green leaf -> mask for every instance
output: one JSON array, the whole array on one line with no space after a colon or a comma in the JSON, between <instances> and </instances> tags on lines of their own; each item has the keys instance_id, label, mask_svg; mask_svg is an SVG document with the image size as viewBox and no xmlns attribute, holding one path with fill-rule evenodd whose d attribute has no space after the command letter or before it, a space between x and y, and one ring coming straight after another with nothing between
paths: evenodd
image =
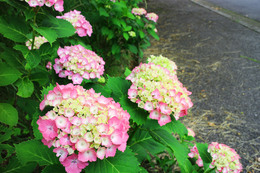
<instances>
[{"instance_id":1,"label":"green leaf","mask_svg":"<svg viewBox=\"0 0 260 173\"><path fill-rule=\"evenodd\" d=\"M127 26L122 29L125 31L129 31L133 28L131 26Z\"/></svg>"},{"instance_id":2,"label":"green leaf","mask_svg":"<svg viewBox=\"0 0 260 173\"><path fill-rule=\"evenodd\" d=\"M145 35L143 31L139 31L139 34L141 39L145 37Z\"/></svg>"},{"instance_id":3,"label":"green leaf","mask_svg":"<svg viewBox=\"0 0 260 173\"><path fill-rule=\"evenodd\" d=\"M56 18L52 16L48 15L50 16L47 16L47 19L43 21L43 27L48 27L53 30L55 30L58 37L59 38L65 37L69 37L73 35L74 35L75 31L76 31L72 24L69 22L65 20Z\"/></svg>"},{"instance_id":4,"label":"green leaf","mask_svg":"<svg viewBox=\"0 0 260 173\"><path fill-rule=\"evenodd\" d=\"M40 166L47 165L51 165L59 162L57 157L56 157L54 152L46 146L41 143L40 141L36 140L32 140L30 141L26 141L15 145L17 156L20 162L24 165L29 162L33 162L33 161L37 162Z\"/></svg>"},{"instance_id":5,"label":"green leaf","mask_svg":"<svg viewBox=\"0 0 260 173\"><path fill-rule=\"evenodd\" d=\"M29 8L25 10L24 9L24 14L26 19L25 20L27 21L33 18L35 14L35 13L33 8Z\"/></svg>"},{"instance_id":6,"label":"green leaf","mask_svg":"<svg viewBox=\"0 0 260 173\"><path fill-rule=\"evenodd\" d=\"M149 131L151 136L153 137L153 139L167 146L174 152L174 156L176 157L178 164L182 171L183 172L192 172L192 167L190 162L188 159L188 155L189 151L188 147L185 146L179 143L179 141L170 133L165 130L161 129L154 129L156 130L151 130Z\"/></svg>"},{"instance_id":7,"label":"green leaf","mask_svg":"<svg viewBox=\"0 0 260 173\"><path fill-rule=\"evenodd\" d=\"M34 83L33 85L32 81L30 81L28 77L24 77L26 78L23 78L17 81L15 85L19 88L18 89L17 95L24 98L27 98L31 96L34 90Z\"/></svg>"},{"instance_id":8,"label":"green leaf","mask_svg":"<svg viewBox=\"0 0 260 173\"><path fill-rule=\"evenodd\" d=\"M134 45L130 45L129 43L128 48L132 53L137 54L138 52L138 50L136 46Z\"/></svg>"},{"instance_id":9,"label":"green leaf","mask_svg":"<svg viewBox=\"0 0 260 173\"><path fill-rule=\"evenodd\" d=\"M139 169L140 167L139 173L148 173L148 171L144 168L140 166Z\"/></svg>"},{"instance_id":10,"label":"green leaf","mask_svg":"<svg viewBox=\"0 0 260 173\"><path fill-rule=\"evenodd\" d=\"M47 27L36 27L32 25L31 25L33 28L35 30L47 39L50 44L52 45L52 43L56 40L58 36L55 30L52 29Z\"/></svg>"},{"instance_id":11,"label":"green leaf","mask_svg":"<svg viewBox=\"0 0 260 173\"><path fill-rule=\"evenodd\" d=\"M28 35L29 30L23 18L14 16L9 16L4 19L3 17L0 17L0 33L4 35L3 36L16 42L24 42L28 39L26 35L27 33Z\"/></svg>"},{"instance_id":12,"label":"green leaf","mask_svg":"<svg viewBox=\"0 0 260 173\"><path fill-rule=\"evenodd\" d=\"M121 27L121 23L119 19L115 18L113 18L111 19L113 24L118 26Z\"/></svg>"},{"instance_id":13,"label":"green leaf","mask_svg":"<svg viewBox=\"0 0 260 173\"><path fill-rule=\"evenodd\" d=\"M210 154L207 150L208 150L208 144L206 143L202 144L204 143L196 143L196 145L198 149L200 156L203 161L203 165L205 163L210 163L212 162L212 158Z\"/></svg>"},{"instance_id":14,"label":"green leaf","mask_svg":"<svg viewBox=\"0 0 260 173\"><path fill-rule=\"evenodd\" d=\"M127 17L131 19L135 19L135 17L132 13L128 11L127 13Z\"/></svg>"},{"instance_id":15,"label":"green leaf","mask_svg":"<svg viewBox=\"0 0 260 173\"><path fill-rule=\"evenodd\" d=\"M33 81L38 82L40 85L41 86L45 85L48 81L49 83L49 79L48 72L42 71L40 72L34 73L30 76L30 80Z\"/></svg>"},{"instance_id":16,"label":"green leaf","mask_svg":"<svg viewBox=\"0 0 260 173\"><path fill-rule=\"evenodd\" d=\"M1 57L8 65L17 69L23 69L23 67L20 61L20 58L18 53L12 49L8 48L4 48L4 53L3 51L0 55L0 59Z\"/></svg>"},{"instance_id":17,"label":"green leaf","mask_svg":"<svg viewBox=\"0 0 260 173\"><path fill-rule=\"evenodd\" d=\"M28 7L28 3L26 7L24 4L24 3L18 1L8 0L0 0L0 1L5 2L11 6L18 9L23 10L25 11Z\"/></svg>"},{"instance_id":18,"label":"green leaf","mask_svg":"<svg viewBox=\"0 0 260 173\"><path fill-rule=\"evenodd\" d=\"M1 130L0 143L7 141L10 139L11 139L11 137L14 133L13 129L11 128L7 128L0 126Z\"/></svg>"},{"instance_id":19,"label":"green leaf","mask_svg":"<svg viewBox=\"0 0 260 173\"><path fill-rule=\"evenodd\" d=\"M148 33L157 40L159 40L159 37L154 30L150 29L148 29Z\"/></svg>"},{"instance_id":20,"label":"green leaf","mask_svg":"<svg viewBox=\"0 0 260 173\"><path fill-rule=\"evenodd\" d=\"M15 68L8 65L4 63L0 63L0 86L4 86L14 83L22 74Z\"/></svg>"},{"instance_id":21,"label":"green leaf","mask_svg":"<svg viewBox=\"0 0 260 173\"><path fill-rule=\"evenodd\" d=\"M99 10L100 17L101 16L109 17L109 15L104 8L100 7Z\"/></svg>"},{"instance_id":22,"label":"green leaf","mask_svg":"<svg viewBox=\"0 0 260 173\"><path fill-rule=\"evenodd\" d=\"M106 97L110 97L112 92L112 90L106 86L103 86L99 84L96 84L91 86L95 91L97 93L102 93L100 94Z\"/></svg>"},{"instance_id":23,"label":"green leaf","mask_svg":"<svg viewBox=\"0 0 260 173\"><path fill-rule=\"evenodd\" d=\"M128 93L128 89L129 89L131 84L130 83L130 82L122 78L118 77L112 77L108 76L108 78L107 82L106 87L110 88L112 90L114 97L113 97L115 101L119 101L121 96L126 95Z\"/></svg>"},{"instance_id":24,"label":"green leaf","mask_svg":"<svg viewBox=\"0 0 260 173\"><path fill-rule=\"evenodd\" d=\"M88 173L130 173L134 173L138 172L139 168L139 163L134 155L128 147L124 152L118 151L117 152L115 156L116 157L110 157L102 159L104 160L99 160L99 159L95 162L91 162L90 161L89 166L86 167L85 172Z\"/></svg>"},{"instance_id":25,"label":"green leaf","mask_svg":"<svg viewBox=\"0 0 260 173\"><path fill-rule=\"evenodd\" d=\"M18 113L16 109L11 105L6 103L0 103L0 122L1 122L8 125L13 126L15 126L18 122Z\"/></svg>"},{"instance_id":26,"label":"green leaf","mask_svg":"<svg viewBox=\"0 0 260 173\"><path fill-rule=\"evenodd\" d=\"M56 173L65 173L66 171L65 172L65 167L60 164L56 164L52 165L49 165L44 168L41 173L53 173L51 172Z\"/></svg>"},{"instance_id":27,"label":"green leaf","mask_svg":"<svg viewBox=\"0 0 260 173\"><path fill-rule=\"evenodd\" d=\"M33 130L33 132L35 139L39 140L43 138L42 134L39 130L38 127L39 127L37 123L38 118L39 120L39 115L40 115L39 111L36 111L33 115L32 122L31 123Z\"/></svg>"},{"instance_id":28,"label":"green leaf","mask_svg":"<svg viewBox=\"0 0 260 173\"><path fill-rule=\"evenodd\" d=\"M139 162L141 162L145 159L147 158L148 153L150 153L153 155L155 155L161 152L165 151L166 147L163 145L155 141L151 136L148 131L140 130L138 129L133 136L131 141L128 141L128 145L132 150L133 152L137 154L136 157L138 158Z\"/></svg>"},{"instance_id":29,"label":"green leaf","mask_svg":"<svg viewBox=\"0 0 260 173\"><path fill-rule=\"evenodd\" d=\"M119 45L115 43L114 43L111 50L113 55L118 54L116 53L120 53L121 49Z\"/></svg>"},{"instance_id":30,"label":"green leaf","mask_svg":"<svg viewBox=\"0 0 260 173\"><path fill-rule=\"evenodd\" d=\"M136 103L131 102L127 97L128 96L123 96L121 97L119 102L124 110L128 110L127 111L130 115L131 117L130 118L139 125L144 124L146 122L148 114L145 110L138 107Z\"/></svg>"},{"instance_id":31,"label":"green leaf","mask_svg":"<svg viewBox=\"0 0 260 173\"><path fill-rule=\"evenodd\" d=\"M27 163L29 164L23 165L21 164L16 157L12 157L9 161L9 163L5 169L4 169L2 173L22 173L20 172L25 173L30 173L34 172L35 169L37 165L35 162Z\"/></svg>"},{"instance_id":32,"label":"green leaf","mask_svg":"<svg viewBox=\"0 0 260 173\"><path fill-rule=\"evenodd\" d=\"M132 71L130 69L126 67L125 70L124 74L125 76L126 77L130 75Z\"/></svg>"},{"instance_id":33,"label":"green leaf","mask_svg":"<svg viewBox=\"0 0 260 173\"><path fill-rule=\"evenodd\" d=\"M41 60L41 56L39 54L38 50L29 50L26 46L22 45L17 45L13 47L15 48L14 49L21 51L23 55L27 62L26 66L25 67L28 71L28 69L32 69L38 66Z\"/></svg>"},{"instance_id":34,"label":"green leaf","mask_svg":"<svg viewBox=\"0 0 260 173\"><path fill-rule=\"evenodd\" d=\"M124 32L123 35L123 36L127 41L129 39L129 35L128 34Z\"/></svg>"},{"instance_id":35,"label":"green leaf","mask_svg":"<svg viewBox=\"0 0 260 173\"><path fill-rule=\"evenodd\" d=\"M0 162L1 164L4 160L4 159L9 157L13 154L15 150L14 147L13 147L8 144L0 144L0 152L2 153L6 153L4 157L3 156L2 154L0 157Z\"/></svg>"}]
</instances>

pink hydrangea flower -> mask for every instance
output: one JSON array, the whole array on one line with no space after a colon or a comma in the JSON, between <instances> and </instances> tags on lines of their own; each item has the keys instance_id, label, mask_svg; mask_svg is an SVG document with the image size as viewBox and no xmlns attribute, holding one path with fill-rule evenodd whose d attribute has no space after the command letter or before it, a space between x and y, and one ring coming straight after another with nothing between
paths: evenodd
<instances>
[{"instance_id":1,"label":"pink hydrangea flower","mask_svg":"<svg viewBox=\"0 0 260 173\"><path fill-rule=\"evenodd\" d=\"M39 49L41 45L47 42L48 42L46 38L42 36L37 36L39 37L35 37L35 39L33 49ZM28 40L26 43L26 45L30 51L31 49L32 43L32 39Z\"/></svg>"},{"instance_id":2,"label":"pink hydrangea flower","mask_svg":"<svg viewBox=\"0 0 260 173\"><path fill-rule=\"evenodd\" d=\"M100 57L94 52L90 50L86 49L82 46L81 45L78 45L74 46L66 46L63 48L59 48L57 52L58 52L59 59L55 59L55 63L53 67L56 73L59 74L59 77L64 78L68 77L68 79L72 80L74 85L75 84L81 84L84 78L85 79L90 79L99 78L103 75L104 71L104 65L105 63L101 57Z\"/></svg>"},{"instance_id":3,"label":"pink hydrangea flower","mask_svg":"<svg viewBox=\"0 0 260 173\"><path fill-rule=\"evenodd\" d=\"M44 116L39 118L37 122L40 131L43 135L43 143L46 145L55 147L54 151L62 164L64 165L67 172L70 173L79 172L88 165L88 162L94 162L98 159L104 159L104 157L114 157L117 150L125 151L126 147L126 143L129 137L127 133L130 127L129 124L130 115L121 108L120 104L115 102L112 98L107 98L94 91L93 89L85 90L82 86L70 84L66 85L57 85L57 86L50 90L41 103L41 111L48 105L53 107L53 109L47 112Z\"/></svg>"},{"instance_id":4,"label":"pink hydrangea flower","mask_svg":"<svg viewBox=\"0 0 260 173\"><path fill-rule=\"evenodd\" d=\"M133 8L132 11L133 14L141 16L139 15L145 15L147 13L145 9L143 8Z\"/></svg>"},{"instance_id":5,"label":"pink hydrangea flower","mask_svg":"<svg viewBox=\"0 0 260 173\"><path fill-rule=\"evenodd\" d=\"M240 157L236 152L235 150L224 144L220 144L216 142L212 142L208 147L208 151L212 157L212 161L209 167L210 168L216 168L216 172L218 173L223 172L221 173L226 173L230 172L237 173L242 172L242 165L239 160L241 158ZM193 158L197 159L196 162L197 165L201 167L203 166L203 162L199 154L198 150L196 146L195 146L190 150L191 152L187 155L191 158Z\"/></svg>"},{"instance_id":6,"label":"pink hydrangea flower","mask_svg":"<svg viewBox=\"0 0 260 173\"><path fill-rule=\"evenodd\" d=\"M52 69L52 63L49 61L46 66L47 69L50 70Z\"/></svg>"},{"instance_id":7,"label":"pink hydrangea flower","mask_svg":"<svg viewBox=\"0 0 260 173\"><path fill-rule=\"evenodd\" d=\"M147 13L145 17L149 20L154 21L156 23L158 19L159 18L157 14L153 13Z\"/></svg>"},{"instance_id":8,"label":"pink hydrangea flower","mask_svg":"<svg viewBox=\"0 0 260 173\"><path fill-rule=\"evenodd\" d=\"M66 13L62 16L57 16L57 18L64 19L70 22L76 30L76 33L81 37L88 35L90 37L92 33L93 32L92 27L90 24L81 13L80 11L75 10Z\"/></svg>"},{"instance_id":9,"label":"pink hydrangea flower","mask_svg":"<svg viewBox=\"0 0 260 173\"><path fill-rule=\"evenodd\" d=\"M145 109L150 113L149 117L152 119L158 120L159 125L162 126L170 122L171 122L170 113L178 120L180 116L181 117L187 115L187 109L191 108L193 104L188 96L192 93L188 91L183 87L182 83L178 81L176 74L177 67L172 67L171 65L176 64L171 61L163 59L154 61L159 65L152 63L155 58L152 57L149 61L153 61L147 64L141 64L134 68L132 72L126 79L131 81L132 85L128 91L128 98L133 102L137 103L139 107ZM163 66L163 62L169 63ZM167 66L170 70L166 69Z\"/></svg>"},{"instance_id":10,"label":"pink hydrangea flower","mask_svg":"<svg viewBox=\"0 0 260 173\"><path fill-rule=\"evenodd\" d=\"M50 7L54 5L55 10L60 12L64 11L63 4L64 4L63 0L25 0L25 3L26 1L29 5L29 6L33 7L46 5L46 6Z\"/></svg>"}]
</instances>

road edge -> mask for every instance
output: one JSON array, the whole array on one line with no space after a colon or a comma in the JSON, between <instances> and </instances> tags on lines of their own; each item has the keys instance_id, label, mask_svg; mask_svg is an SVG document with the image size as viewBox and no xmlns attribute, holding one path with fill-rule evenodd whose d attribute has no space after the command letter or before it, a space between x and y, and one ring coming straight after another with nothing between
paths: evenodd
<instances>
[{"instance_id":1,"label":"road edge","mask_svg":"<svg viewBox=\"0 0 260 173\"><path fill-rule=\"evenodd\" d=\"M232 11L226 9L218 6L209 2L208 2L204 0L189 0L192 1L194 3L206 8L217 13L230 19L241 24L242 25L250 29L255 31L256 32L260 33L260 22L257 21L246 17L242 15Z\"/></svg>"}]
</instances>

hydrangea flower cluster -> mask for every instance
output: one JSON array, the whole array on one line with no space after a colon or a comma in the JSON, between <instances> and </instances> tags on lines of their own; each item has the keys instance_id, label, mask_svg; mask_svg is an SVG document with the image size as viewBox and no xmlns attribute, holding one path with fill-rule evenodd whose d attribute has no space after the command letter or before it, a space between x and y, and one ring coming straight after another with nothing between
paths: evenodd
<instances>
[{"instance_id":1,"label":"hydrangea flower cluster","mask_svg":"<svg viewBox=\"0 0 260 173\"><path fill-rule=\"evenodd\" d=\"M50 70L52 69L52 63L49 61L46 66L47 69Z\"/></svg>"},{"instance_id":2,"label":"hydrangea flower cluster","mask_svg":"<svg viewBox=\"0 0 260 173\"><path fill-rule=\"evenodd\" d=\"M105 63L101 57L100 57L94 52L90 50L84 48L84 47L80 45L76 45L74 46L66 46L63 48L59 48L57 52L60 58L55 59L55 63L53 67L56 73L59 74L59 77L64 78L68 77L68 79L72 80L74 85L75 84L81 84L83 79L89 79L100 78L101 74L102 76L104 72L104 65Z\"/></svg>"},{"instance_id":3,"label":"hydrangea flower cluster","mask_svg":"<svg viewBox=\"0 0 260 173\"><path fill-rule=\"evenodd\" d=\"M33 49L39 49L41 45L47 42L48 42L46 38L42 36L37 36L39 37L35 37L35 39ZM29 40L25 43L29 50L31 50L32 43L32 39Z\"/></svg>"},{"instance_id":4,"label":"hydrangea flower cluster","mask_svg":"<svg viewBox=\"0 0 260 173\"><path fill-rule=\"evenodd\" d=\"M210 167L212 168L216 167L217 168L217 172L221 172L226 173L230 172L237 173L242 172L242 165L239 160L240 158L240 157L235 150L224 144L220 144L216 142L212 142L208 147L208 151L211 155L213 159L211 164Z\"/></svg>"},{"instance_id":5,"label":"hydrangea flower cluster","mask_svg":"<svg viewBox=\"0 0 260 173\"><path fill-rule=\"evenodd\" d=\"M203 162L200 156L197 148L196 145L192 148L191 147L190 153L187 155L191 158L193 158L197 159L196 162L196 163L199 167L203 167Z\"/></svg>"},{"instance_id":6,"label":"hydrangea flower cluster","mask_svg":"<svg viewBox=\"0 0 260 173\"><path fill-rule=\"evenodd\" d=\"M147 13L145 17L149 20L154 21L156 23L158 19L159 18L157 14L153 13Z\"/></svg>"},{"instance_id":7,"label":"hydrangea flower cluster","mask_svg":"<svg viewBox=\"0 0 260 173\"><path fill-rule=\"evenodd\" d=\"M46 5L46 6L50 7L54 5L54 9L57 11L61 12L64 11L64 6L63 8L64 1L62 0L25 0L25 3L26 1L29 5L29 6L33 7Z\"/></svg>"},{"instance_id":8,"label":"hydrangea flower cluster","mask_svg":"<svg viewBox=\"0 0 260 173\"><path fill-rule=\"evenodd\" d=\"M145 9L143 8L133 8L132 10L132 14L139 15L137 16L145 15L147 13Z\"/></svg>"},{"instance_id":9,"label":"hydrangea flower cluster","mask_svg":"<svg viewBox=\"0 0 260 173\"><path fill-rule=\"evenodd\" d=\"M230 173L228 172L237 173L242 172L242 165L239 160L241 158L240 157L235 150L224 144L220 144L216 142L212 142L208 147L208 151L212 157L212 161L209 167L212 168L216 168L216 172L218 173L222 172L223 173ZM188 155L190 156L188 157L199 159L195 162L199 165L198 166L202 167L203 166L203 162L198 152L198 150L196 146L194 146L191 150L191 151Z\"/></svg>"},{"instance_id":10,"label":"hydrangea flower cluster","mask_svg":"<svg viewBox=\"0 0 260 173\"><path fill-rule=\"evenodd\" d=\"M169 70L172 75L175 75L176 74L177 66L175 63L175 62L172 61L167 58L162 56L163 55L157 56L151 55L147 60L149 64L150 62L155 64L158 65L159 65Z\"/></svg>"},{"instance_id":11,"label":"hydrangea flower cluster","mask_svg":"<svg viewBox=\"0 0 260 173\"><path fill-rule=\"evenodd\" d=\"M107 98L94 91L93 89L85 90L82 86L70 84L66 85L57 85L57 86L46 95L44 99L40 104L40 110L43 110L47 106L53 106L52 110L48 111L44 116L40 116L37 122L39 129L43 136L42 142L49 147L53 146L55 147L54 151L62 164L68 173L78 173L88 165L88 162L95 162L98 158L102 160L105 157L114 157L117 149L123 152L126 148L126 143L128 138L129 122L130 115L121 108L120 104L115 102L112 98Z\"/></svg>"},{"instance_id":12,"label":"hydrangea flower cluster","mask_svg":"<svg viewBox=\"0 0 260 173\"><path fill-rule=\"evenodd\" d=\"M70 22L76 30L76 33L81 37L83 37L87 35L90 37L92 33L93 32L92 27L90 24L81 13L80 11L79 11L76 10L65 13L63 16L55 16L60 19L64 19Z\"/></svg>"},{"instance_id":13,"label":"hydrangea flower cluster","mask_svg":"<svg viewBox=\"0 0 260 173\"><path fill-rule=\"evenodd\" d=\"M187 109L193 106L193 104L188 96L192 93L187 90L178 79L176 75L172 75L169 70L159 65L155 65L154 63L142 64L142 62L139 66L135 67L130 75L126 79L131 81L132 85L128 91L128 98L133 102L138 103L138 106L150 112L149 118L158 120L159 125L161 126L171 122L170 114L174 113L174 116L176 120L183 116L187 114Z\"/></svg>"}]
</instances>

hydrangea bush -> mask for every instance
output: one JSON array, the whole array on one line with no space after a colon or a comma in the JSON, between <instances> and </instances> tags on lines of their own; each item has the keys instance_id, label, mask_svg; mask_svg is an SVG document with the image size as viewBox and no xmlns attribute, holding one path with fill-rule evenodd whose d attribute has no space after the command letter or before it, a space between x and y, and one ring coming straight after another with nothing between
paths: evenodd
<instances>
[{"instance_id":1,"label":"hydrangea bush","mask_svg":"<svg viewBox=\"0 0 260 173\"><path fill-rule=\"evenodd\" d=\"M1 95L0 112L1 154L0 161L1 165L0 172L67 172L72 173L86 172L90 173L103 172L146 172L143 162L153 166L150 156L167 152L171 161L156 157L161 167L159 172L178 167L178 171L186 173L193 172L242 172L242 166L239 162L239 156L231 149L222 144L212 143L208 148L207 144L196 143L196 147L189 153L189 147L194 145L194 133L178 120L187 114L188 109L193 106L187 90L178 79L176 73L177 67L175 63L162 56L152 56L148 58L148 63L139 65L132 70L125 70L125 76L113 77L107 74L103 76L105 61L108 70L121 59L120 67L135 59L131 64L136 64L137 60L143 56L143 50L150 45L150 36L159 39L155 25L159 17L154 13L147 13L146 9L138 7L139 0L129 1L122 0L106 1L95 0L91 1L57 0L28 0L24 1L8 0L0 2L1 8L7 10L0 10L0 55L0 76ZM188 157L200 158L199 162L203 167L199 167L193 159ZM99 80L87 80L97 78Z\"/></svg>"},{"instance_id":2,"label":"hydrangea bush","mask_svg":"<svg viewBox=\"0 0 260 173\"><path fill-rule=\"evenodd\" d=\"M42 110L48 105L54 107L46 113L45 116L39 118L37 122L39 129L43 136L43 143L49 147L53 146L55 147L54 151L59 157L60 162L64 165L68 173L72 173L81 172L81 169L88 165L88 162L95 162L97 158L102 160L105 157L114 157L117 149L123 152L126 148L126 144L128 137L127 131L130 129L129 122L130 115L120 107L120 104L115 102L112 98L107 98L97 93L92 89L86 90L81 86L77 85L75 86L71 84L65 85L58 85L54 89L49 91L40 105L40 109ZM73 162L76 160L77 164Z\"/></svg>"}]
</instances>

